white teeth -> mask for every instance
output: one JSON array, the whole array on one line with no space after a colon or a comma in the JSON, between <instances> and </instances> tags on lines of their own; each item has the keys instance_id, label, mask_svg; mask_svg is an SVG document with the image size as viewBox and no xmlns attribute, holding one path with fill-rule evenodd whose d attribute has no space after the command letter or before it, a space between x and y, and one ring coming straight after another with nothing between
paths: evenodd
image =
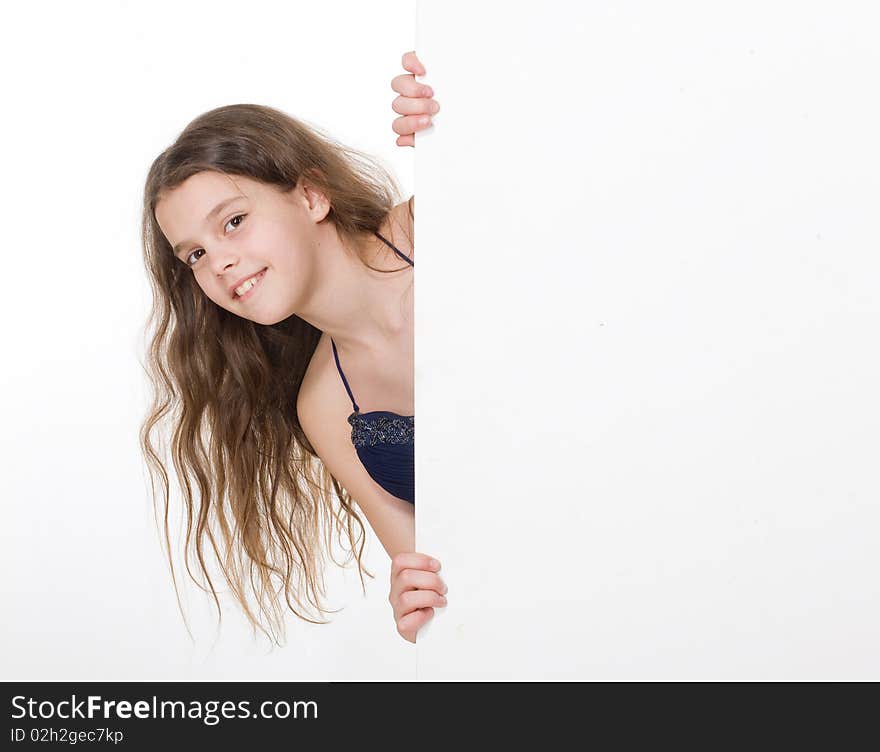
<instances>
[{"instance_id":1,"label":"white teeth","mask_svg":"<svg viewBox=\"0 0 880 752\"><path fill-rule=\"evenodd\" d=\"M257 283L259 275L257 275L247 281L234 290L238 296L242 295L246 292Z\"/></svg>"}]
</instances>

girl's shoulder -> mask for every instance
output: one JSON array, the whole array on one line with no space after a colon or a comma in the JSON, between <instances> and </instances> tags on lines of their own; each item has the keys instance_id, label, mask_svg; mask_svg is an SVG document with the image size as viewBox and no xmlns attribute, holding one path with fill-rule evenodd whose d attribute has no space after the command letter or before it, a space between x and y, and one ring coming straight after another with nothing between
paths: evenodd
<instances>
[{"instance_id":1,"label":"girl's shoulder","mask_svg":"<svg viewBox=\"0 0 880 752\"><path fill-rule=\"evenodd\" d=\"M298 412L303 404L319 404L328 407L342 419L346 418L350 410L350 405L342 398L346 396L344 389L340 397L337 389L333 388L335 384L331 370L331 365L335 373L335 361L333 360L330 339L326 332L322 332L316 347L310 359L300 386L297 401Z\"/></svg>"}]
</instances>

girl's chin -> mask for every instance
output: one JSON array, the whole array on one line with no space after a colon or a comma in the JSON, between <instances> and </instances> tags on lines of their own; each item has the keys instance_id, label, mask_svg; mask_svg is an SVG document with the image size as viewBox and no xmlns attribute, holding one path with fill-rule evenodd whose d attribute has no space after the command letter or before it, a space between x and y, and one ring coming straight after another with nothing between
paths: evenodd
<instances>
[{"instance_id":1,"label":"girl's chin","mask_svg":"<svg viewBox=\"0 0 880 752\"><path fill-rule=\"evenodd\" d=\"M295 311L287 311L284 309L268 309L264 305L260 311L235 311L235 313L242 317L255 323L267 326L275 325L284 321L294 315Z\"/></svg>"}]
</instances>

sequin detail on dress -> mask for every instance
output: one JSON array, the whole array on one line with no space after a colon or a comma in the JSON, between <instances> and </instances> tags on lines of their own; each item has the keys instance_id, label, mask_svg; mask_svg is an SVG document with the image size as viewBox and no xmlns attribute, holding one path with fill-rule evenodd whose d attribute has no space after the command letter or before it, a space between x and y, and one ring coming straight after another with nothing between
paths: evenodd
<instances>
[{"instance_id":1,"label":"sequin detail on dress","mask_svg":"<svg viewBox=\"0 0 880 752\"><path fill-rule=\"evenodd\" d=\"M362 414L354 412L347 419L352 428L351 439L355 447L372 446L379 444L406 444L414 440L414 416L402 416L392 413L381 412Z\"/></svg>"}]
</instances>

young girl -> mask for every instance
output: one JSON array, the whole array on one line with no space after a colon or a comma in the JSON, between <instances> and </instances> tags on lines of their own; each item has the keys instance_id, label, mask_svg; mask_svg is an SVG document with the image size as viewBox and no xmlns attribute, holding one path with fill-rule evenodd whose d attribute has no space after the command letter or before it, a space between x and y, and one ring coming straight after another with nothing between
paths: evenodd
<instances>
[{"instance_id":1,"label":"young girl","mask_svg":"<svg viewBox=\"0 0 880 752\"><path fill-rule=\"evenodd\" d=\"M241 104L221 107L198 116L152 164L144 188L143 252L154 295L148 369L154 385L154 404L141 430L141 444L150 467L164 484L166 548L176 589L168 526L169 476L150 435L163 418L172 420L171 453L186 505L185 563L189 576L191 546L220 612L220 604L206 565L204 545L209 542L224 577L250 623L278 641L275 628L284 633L283 601L299 618L321 624L298 611L306 600L322 615L324 553L330 552L332 531L345 532L363 584L364 528L356 507L362 511L392 560L390 600L399 634L409 642L446 599L438 562L414 550L414 433L413 334L414 196L402 203L396 180L375 162L288 115L265 106ZM426 72L413 51L402 56L405 73L393 78L396 144L414 147L414 135L439 108L430 89L414 80ZM247 600L250 589L257 595L258 619Z\"/></svg>"}]
</instances>

